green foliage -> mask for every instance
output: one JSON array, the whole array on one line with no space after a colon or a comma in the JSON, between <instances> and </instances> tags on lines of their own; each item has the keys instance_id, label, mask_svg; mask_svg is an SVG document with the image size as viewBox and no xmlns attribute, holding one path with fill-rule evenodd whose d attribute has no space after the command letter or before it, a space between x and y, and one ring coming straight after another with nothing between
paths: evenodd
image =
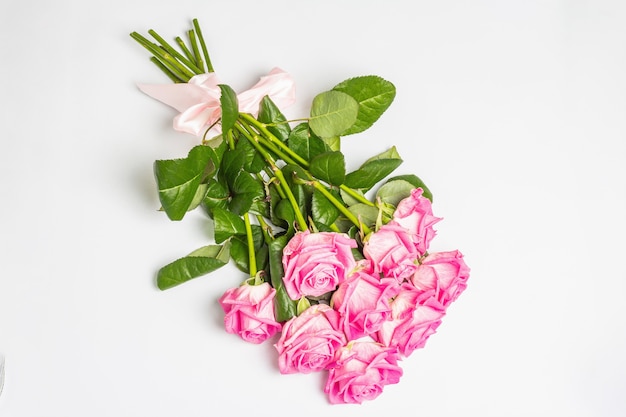
<instances>
[{"instance_id":1,"label":"green foliage","mask_svg":"<svg viewBox=\"0 0 626 417\"><path fill-rule=\"evenodd\" d=\"M348 174L345 180L345 184L349 187L357 189L361 189L366 191L370 189L377 183L388 176L392 172L403 162L394 146L391 149L369 159L357 170Z\"/></svg>"},{"instance_id":2,"label":"green foliage","mask_svg":"<svg viewBox=\"0 0 626 417\"><path fill-rule=\"evenodd\" d=\"M362 76L349 79L335 86L332 91L339 91L349 95L357 101L358 105L357 121L341 135L348 135L361 132L372 126L388 108L394 100L396 93L395 87L391 82L387 81L380 77L371 75L372 76Z\"/></svg>"},{"instance_id":3,"label":"green foliage","mask_svg":"<svg viewBox=\"0 0 626 417\"><path fill-rule=\"evenodd\" d=\"M156 160L154 166L154 171L157 183L160 201L163 209L171 220L181 220L187 211L202 200L197 194L202 181L216 171L212 161L219 159L213 148L200 145L192 148L186 158L170 160Z\"/></svg>"},{"instance_id":4,"label":"green foliage","mask_svg":"<svg viewBox=\"0 0 626 417\"><path fill-rule=\"evenodd\" d=\"M229 85L220 84L221 94L220 101L222 116L221 114L222 124L222 128L224 132L231 130L234 126L237 120L239 113L237 96L234 90Z\"/></svg>"},{"instance_id":5,"label":"green foliage","mask_svg":"<svg viewBox=\"0 0 626 417\"><path fill-rule=\"evenodd\" d=\"M157 275L157 287L162 290L168 289L200 276L207 274L227 264L229 260L229 245L211 245L200 248L187 256L179 259L167 265L160 269Z\"/></svg>"},{"instance_id":6,"label":"green foliage","mask_svg":"<svg viewBox=\"0 0 626 417\"><path fill-rule=\"evenodd\" d=\"M339 185L343 184L346 178L345 165L345 157L340 151L333 151L331 152L326 152L318 155L312 159L309 168L311 174L321 180L333 185Z\"/></svg>"},{"instance_id":7,"label":"green foliage","mask_svg":"<svg viewBox=\"0 0 626 417\"><path fill-rule=\"evenodd\" d=\"M329 151L330 149L325 142L310 131L308 123L301 123L292 130L288 138L288 144L290 149L305 160L309 162L316 156Z\"/></svg>"},{"instance_id":8,"label":"green foliage","mask_svg":"<svg viewBox=\"0 0 626 417\"><path fill-rule=\"evenodd\" d=\"M329 138L341 135L345 131L351 127L356 122L359 109L359 105L357 101L349 95L338 91L329 91L318 94L314 99L311 107L309 123L312 130L321 138Z\"/></svg>"},{"instance_id":9,"label":"green foliage","mask_svg":"<svg viewBox=\"0 0 626 417\"><path fill-rule=\"evenodd\" d=\"M271 280L271 284L276 291L275 302L275 313L277 321L282 322L289 320L297 314L297 302L289 297L284 287L282 279L284 272L282 262L282 252L288 241L291 235L283 235L273 240L269 245L269 265Z\"/></svg>"},{"instance_id":10,"label":"green foliage","mask_svg":"<svg viewBox=\"0 0 626 417\"><path fill-rule=\"evenodd\" d=\"M291 128L282 112L268 96L265 96L261 101L259 109L259 113L257 119L261 122L268 125L267 128L275 137L284 142L289 138L291 132Z\"/></svg>"}]
</instances>

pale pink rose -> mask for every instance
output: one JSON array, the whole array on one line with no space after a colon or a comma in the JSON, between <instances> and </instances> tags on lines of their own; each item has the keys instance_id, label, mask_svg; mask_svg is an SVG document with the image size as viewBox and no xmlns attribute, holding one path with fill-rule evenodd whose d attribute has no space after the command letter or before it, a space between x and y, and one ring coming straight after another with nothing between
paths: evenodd
<instances>
[{"instance_id":1,"label":"pale pink rose","mask_svg":"<svg viewBox=\"0 0 626 417\"><path fill-rule=\"evenodd\" d=\"M445 313L444 307L436 300L434 291L423 292L418 290L407 282L391 303L392 311L392 320L385 322L374 337L374 339L386 346L396 348L402 356L408 356L415 350L424 346L429 336L435 333Z\"/></svg>"},{"instance_id":2,"label":"pale pink rose","mask_svg":"<svg viewBox=\"0 0 626 417\"><path fill-rule=\"evenodd\" d=\"M368 400L373 400L381 394L385 386L398 383L403 372L398 365L398 355L396 349L387 347L372 341L350 342L338 352L337 359L334 367L330 369L326 385L324 390L332 404L359 403Z\"/></svg>"},{"instance_id":3,"label":"pale pink rose","mask_svg":"<svg viewBox=\"0 0 626 417\"><path fill-rule=\"evenodd\" d=\"M332 296L331 303L334 309L338 311L341 316L343 329L349 341L377 332L384 322L391 319L391 311L390 302L399 288L397 282L394 278L380 278L365 267L357 267L355 271L348 279L341 283ZM359 266L367 266L370 262L360 261Z\"/></svg>"},{"instance_id":4,"label":"pale pink rose","mask_svg":"<svg viewBox=\"0 0 626 417\"><path fill-rule=\"evenodd\" d=\"M393 277L400 283L414 274L417 264L417 260L420 255L417 251L413 240L405 228L391 222L381 227L382 228L370 235L364 244L363 253L366 259L371 261L375 272L381 274L386 277Z\"/></svg>"},{"instance_id":5,"label":"pale pink rose","mask_svg":"<svg viewBox=\"0 0 626 417\"><path fill-rule=\"evenodd\" d=\"M410 196L400 201L394 213L392 222L404 227L409 233L414 241L417 250L421 256L426 252L431 241L434 237L436 233L432 226L442 219L434 216L430 200L422 196L423 191L421 188L417 188L412 191Z\"/></svg>"},{"instance_id":6,"label":"pale pink rose","mask_svg":"<svg viewBox=\"0 0 626 417\"><path fill-rule=\"evenodd\" d=\"M338 313L326 304L318 304L311 306L298 316L291 319L284 324L280 339L275 345L279 355L278 359L280 372L284 374L297 373L308 373L325 369L334 359L336 351L347 343L345 335L340 328L340 318Z\"/></svg>"},{"instance_id":7,"label":"pale pink rose","mask_svg":"<svg viewBox=\"0 0 626 417\"><path fill-rule=\"evenodd\" d=\"M334 290L339 284L345 280L346 276L356 265L352 249L357 247L356 241L341 233L325 232L312 233L305 231L296 234L288 243L284 249L282 261L284 269L284 275L283 280L286 291L291 299L297 300L304 296L320 296Z\"/></svg>"},{"instance_id":8,"label":"pale pink rose","mask_svg":"<svg viewBox=\"0 0 626 417\"><path fill-rule=\"evenodd\" d=\"M432 289L436 291L436 296L439 302L446 308L465 290L469 276L470 269L466 264L461 253L457 250L453 251L432 253L421 260L411 281L416 288L424 291Z\"/></svg>"},{"instance_id":9,"label":"pale pink rose","mask_svg":"<svg viewBox=\"0 0 626 417\"><path fill-rule=\"evenodd\" d=\"M267 282L259 285L250 285L246 283L236 288L232 288L226 291L219 300L225 314L224 322L227 333L236 334L246 341L257 344L261 343L281 330L281 324L275 321L274 308L274 299L276 291Z\"/></svg>"}]
</instances>

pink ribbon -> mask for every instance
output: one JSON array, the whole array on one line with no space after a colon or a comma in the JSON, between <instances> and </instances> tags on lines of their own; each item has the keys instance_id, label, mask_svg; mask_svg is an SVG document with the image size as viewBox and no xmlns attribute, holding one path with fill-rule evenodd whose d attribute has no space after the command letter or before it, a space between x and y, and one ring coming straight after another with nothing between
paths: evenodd
<instances>
[{"instance_id":1,"label":"pink ribbon","mask_svg":"<svg viewBox=\"0 0 626 417\"><path fill-rule=\"evenodd\" d=\"M214 72L194 76L186 83L157 85L151 84L138 84L139 89L148 95L176 109L181 113L174 118L173 125L175 130L200 136L208 126L213 125L221 116L220 101L221 91L219 87L220 82ZM237 94L240 112L257 115L260 101L267 95L280 108L288 106L295 102L295 84L291 76L286 72L278 68L274 68L266 75L261 77L257 83L249 89Z\"/></svg>"}]
</instances>

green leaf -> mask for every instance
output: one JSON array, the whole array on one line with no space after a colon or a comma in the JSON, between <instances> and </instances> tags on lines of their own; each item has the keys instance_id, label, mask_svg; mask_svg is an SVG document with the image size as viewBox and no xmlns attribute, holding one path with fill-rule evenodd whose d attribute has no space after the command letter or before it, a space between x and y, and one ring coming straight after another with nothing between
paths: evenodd
<instances>
[{"instance_id":1,"label":"green leaf","mask_svg":"<svg viewBox=\"0 0 626 417\"><path fill-rule=\"evenodd\" d=\"M216 208L227 209L229 201L229 192L227 188L222 184L214 179L208 181L206 193L202 202L203 207L207 214L212 218L213 216L213 210Z\"/></svg>"},{"instance_id":2,"label":"green leaf","mask_svg":"<svg viewBox=\"0 0 626 417\"><path fill-rule=\"evenodd\" d=\"M351 127L356 122L359 109L359 105L357 101L349 95L339 91L328 91L319 94L314 98L311 107L309 124L311 129L321 138L327 138L341 135L345 131Z\"/></svg>"},{"instance_id":3,"label":"green leaf","mask_svg":"<svg viewBox=\"0 0 626 417\"><path fill-rule=\"evenodd\" d=\"M229 260L229 244L223 245L211 245L203 247L193 252L187 256L179 259L165 266L158 271L157 276L157 285L159 289L164 290L168 289L200 276L207 274L227 264Z\"/></svg>"},{"instance_id":4,"label":"green leaf","mask_svg":"<svg viewBox=\"0 0 626 417\"><path fill-rule=\"evenodd\" d=\"M346 177L345 168L345 157L341 152L337 151L322 153L311 160L309 168L310 173L315 177L332 185L340 185L344 183Z\"/></svg>"},{"instance_id":5,"label":"green leaf","mask_svg":"<svg viewBox=\"0 0 626 417\"><path fill-rule=\"evenodd\" d=\"M347 206L349 206L361 203L359 200L352 196L341 188L340 193L341 198ZM366 198L362 190L355 189L354 192L364 198Z\"/></svg>"},{"instance_id":6,"label":"green leaf","mask_svg":"<svg viewBox=\"0 0 626 417\"><path fill-rule=\"evenodd\" d=\"M284 142L288 139L291 131L290 125L286 123L287 119L271 99L267 96L264 96L260 103L259 112L257 120L267 125L267 129L280 140Z\"/></svg>"},{"instance_id":7,"label":"green leaf","mask_svg":"<svg viewBox=\"0 0 626 417\"><path fill-rule=\"evenodd\" d=\"M354 98L358 103L358 112L356 122L342 135L347 135L361 132L371 127L374 122L378 120L391 104L395 98L396 92L395 86L390 82L378 76L369 75L371 76L362 76L349 79L339 84L333 88L333 91L339 91L347 94Z\"/></svg>"},{"instance_id":8,"label":"green leaf","mask_svg":"<svg viewBox=\"0 0 626 417\"><path fill-rule=\"evenodd\" d=\"M292 130L289 136L288 143L289 148L308 162L316 156L330 150L324 141L310 132L308 123L301 123Z\"/></svg>"},{"instance_id":9,"label":"green leaf","mask_svg":"<svg viewBox=\"0 0 626 417\"><path fill-rule=\"evenodd\" d=\"M213 211L214 219L214 237L217 244L225 241L235 235L246 235L245 222L241 217L227 210L215 207Z\"/></svg>"},{"instance_id":10,"label":"green leaf","mask_svg":"<svg viewBox=\"0 0 626 417\"><path fill-rule=\"evenodd\" d=\"M276 290L275 301L275 313L277 322L284 322L295 316L297 312L297 302L291 299L288 295L284 287L283 278L284 272L282 262L282 256L283 250L288 242L291 235L283 235L272 241L269 245L269 263L270 275L272 287Z\"/></svg>"},{"instance_id":11,"label":"green leaf","mask_svg":"<svg viewBox=\"0 0 626 417\"><path fill-rule=\"evenodd\" d=\"M422 188L423 192L423 196L428 199L432 202L433 201L433 197L432 193L420 178L412 174L407 175L403 175L394 177L389 179L389 181L399 180L403 180L408 182L412 184L416 188Z\"/></svg>"},{"instance_id":12,"label":"green leaf","mask_svg":"<svg viewBox=\"0 0 626 417\"><path fill-rule=\"evenodd\" d=\"M348 207L348 210L358 219L365 225L371 228L376 222L378 214L378 209L369 205L360 203Z\"/></svg>"},{"instance_id":13,"label":"green leaf","mask_svg":"<svg viewBox=\"0 0 626 417\"><path fill-rule=\"evenodd\" d=\"M394 180L390 180L379 188L376 194L376 199L380 198L382 202L396 207L401 200L410 196L412 190L416 187L406 180L398 179Z\"/></svg>"},{"instance_id":14,"label":"green leaf","mask_svg":"<svg viewBox=\"0 0 626 417\"><path fill-rule=\"evenodd\" d=\"M348 174L345 180L345 185L351 188L357 189L361 189L366 191L370 189L377 183L386 177L398 167L402 162L402 160L397 152L395 146L390 149L368 160L357 170Z\"/></svg>"},{"instance_id":15,"label":"green leaf","mask_svg":"<svg viewBox=\"0 0 626 417\"><path fill-rule=\"evenodd\" d=\"M332 204L319 190L314 190L312 197L311 214L314 221L328 226L332 225L335 221L339 217L340 213L339 209ZM331 192L340 200L342 198L332 191Z\"/></svg>"},{"instance_id":16,"label":"green leaf","mask_svg":"<svg viewBox=\"0 0 626 417\"><path fill-rule=\"evenodd\" d=\"M295 216L295 212L293 206L285 199L281 199L276 205L274 212L277 219L283 221L289 231L294 231ZM280 221L276 223L280 225Z\"/></svg>"},{"instance_id":17,"label":"green leaf","mask_svg":"<svg viewBox=\"0 0 626 417\"><path fill-rule=\"evenodd\" d=\"M222 115L221 116L222 132L227 132L233 128L239 115L238 102L236 93L230 86L223 84L219 85L221 92L220 103Z\"/></svg>"},{"instance_id":18,"label":"green leaf","mask_svg":"<svg viewBox=\"0 0 626 417\"><path fill-rule=\"evenodd\" d=\"M242 214L249 211L254 201L258 199L264 199L265 195L263 186L261 182L253 177L247 172L242 170L230 187L231 191L231 199L229 205L230 210L237 214Z\"/></svg>"},{"instance_id":19,"label":"green leaf","mask_svg":"<svg viewBox=\"0 0 626 417\"><path fill-rule=\"evenodd\" d=\"M263 157L246 138L238 141L235 152L239 152L243 153L244 157L244 162L243 169L251 173L257 173L265 168L265 161Z\"/></svg>"},{"instance_id":20,"label":"green leaf","mask_svg":"<svg viewBox=\"0 0 626 417\"><path fill-rule=\"evenodd\" d=\"M187 158L168 160L157 160L154 164L154 171L159 192L159 198L163 209L171 220L181 220L189 209L197 200L198 189L204 178L213 173L215 168L211 161L216 152L210 147L200 145L191 149Z\"/></svg>"},{"instance_id":21,"label":"green leaf","mask_svg":"<svg viewBox=\"0 0 626 417\"><path fill-rule=\"evenodd\" d=\"M197 189L193 199L187 211L190 211L194 209L200 205L203 201L207 192L208 188L208 184L200 184Z\"/></svg>"},{"instance_id":22,"label":"green leaf","mask_svg":"<svg viewBox=\"0 0 626 417\"><path fill-rule=\"evenodd\" d=\"M262 182L251 176L252 175L243 169L246 167L247 149L244 145L233 150L229 150L224 154L219 175L220 179L228 185L231 199L229 203L229 209L237 214L242 214L248 211L255 199L262 199L265 197L264 188Z\"/></svg>"},{"instance_id":23,"label":"green leaf","mask_svg":"<svg viewBox=\"0 0 626 417\"><path fill-rule=\"evenodd\" d=\"M323 140L328 148L333 151L339 151L341 147L341 140L340 136L336 135L338 136L327 137L329 138L323 138Z\"/></svg>"},{"instance_id":24,"label":"green leaf","mask_svg":"<svg viewBox=\"0 0 626 417\"><path fill-rule=\"evenodd\" d=\"M247 237L245 236L234 236L230 241L231 244L230 255L238 269L247 274L249 274L249 259ZM267 245L265 245L262 233L262 229L257 225L252 225L252 229L254 245L254 249L256 257L257 269L262 270L267 267L268 249Z\"/></svg>"}]
</instances>

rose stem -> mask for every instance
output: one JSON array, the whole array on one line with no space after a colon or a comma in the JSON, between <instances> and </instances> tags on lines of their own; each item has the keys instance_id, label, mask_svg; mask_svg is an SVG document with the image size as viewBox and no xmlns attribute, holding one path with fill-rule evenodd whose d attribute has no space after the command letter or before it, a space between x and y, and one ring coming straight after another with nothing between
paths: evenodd
<instances>
[{"instance_id":1,"label":"rose stem","mask_svg":"<svg viewBox=\"0 0 626 417\"><path fill-rule=\"evenodd\" d=\"M173 73L177 78L186 83L194 74L192 73L175 59L166 51L157 45L151 42L137 32L134 32L129 35L147 49Z\"/></svg>"},{"instance_id":2,"label":"rose stem","mask_svg":"<svg viewBox=\"0 0 626 417\"><path fill-rule=\"evenodd\" d=\"M241 132L264 158L272 170L275 176L279 181L279 185L285 193L294 210L297 222L301 230L303 231L308 229L308 225L302 214L295 198L289 187L283 174L276 164L273 158L267 152L252 136L241 124L236 124L235 128Z\"/></svg>"},{"instance_id":3,"label":"rose stem","mask_svg":"<svg viewBox=\"0 0 626 417\"><path fill-rule=\"evenodd\" d=\"M200 27L199 23L197 19L193 19L193 24L202 49L205 60L207 67L208 72L214 72L214 71L206 46Z\"/></svg>"},{"instance_id":4,"label":"rose stem","mask_svg":"<svg viewBox=\"0 0 626 417\"><path fill-rule=\"evenodd\" d=\"M180 83L185 82L179 78L162 63L159 59L154 56L153 56L149 59L175 83Z\"/></svg>"},{"instance_id":5,"label":"rose stem","mask_svg":"<svg viewBox=\"0 0 626 417\"><path fill-rule=\"evenodd\" d=\"M187 58L189 60L200 69L202 69L201 67L196 60L195 56L193 54L188 48L181 37L176 37L175 40L176 42Z\"/></svg>"},{"instance_id":6,"label":"rose stem","mask_svg":"<svg viewBox=\"0 0 626 417\"><path fill-rule=\"evenodd\" d=\"M188 31L188 35L192 49L195 59L195 60L200 68L201 68L203 72L205 72L205 68L203 59L200 53L198 46L197 39L195 31L192 29Z\"/></svg>"},{"instance_id":7,"label":"rose stem","mask_svg":"<svg viewBox=\"0 0 626 417\"><path fill-rule=\"evenodd\" d=\"M316 189L322 193L330 202L356 226L361 228L365 234L369 234L371 231L368 227L361 222L339 201L318 181L310 181L309 183Z\"/></svg>"},{"instance_id":8,"label":"rose stem","mask_svg":"<svg viewBox=\"0 0 626 417\"><path fill-rule=\"evenodd\" d=\"M249 273L251 277L256 276L257 272L256 254L255 253L254 244L249 214L248 212L243 214L246 232L247 242L248 246L249 264Z\"/></svg>"}]
</instances>

